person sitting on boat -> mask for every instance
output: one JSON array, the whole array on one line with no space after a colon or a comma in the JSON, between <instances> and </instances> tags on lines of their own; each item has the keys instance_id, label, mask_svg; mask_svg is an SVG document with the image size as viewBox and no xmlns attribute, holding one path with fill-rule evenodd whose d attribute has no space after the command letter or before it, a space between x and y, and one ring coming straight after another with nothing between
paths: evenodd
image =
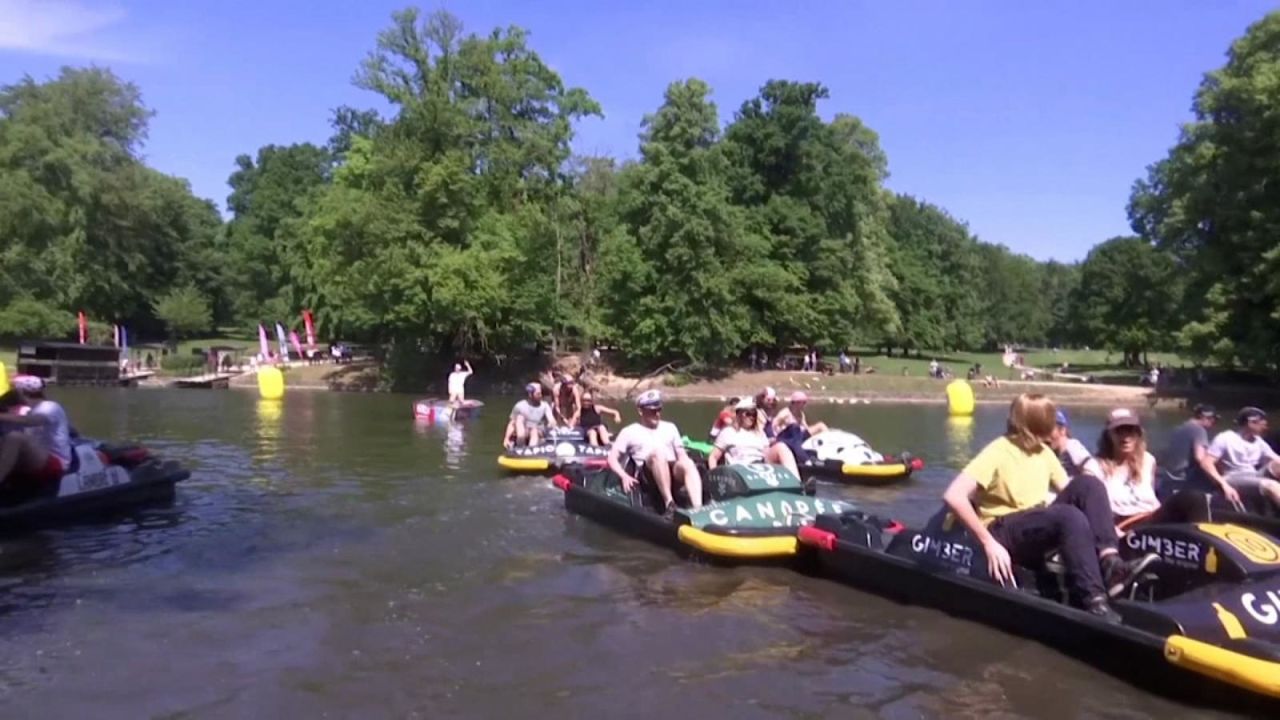
<instances>
[{"instance_id":1,"label":"person sitting on boat","mask_svg":"<svg viewBox=\"0 0 1280 720\"><path fill-rule=\"evenodd\" d=\"M735 418L732 425L722 430L717 437L708 459L708 468L715 469L723 459L732 464L769 463L783 465L798 478L799 472L793 451L783 442L771 442L759 425L759 414L752 398L742 398L735 407Z\"/></svg>"},{"instance_id":2,"label":"person sitting on boat","mask_svg":"<svg viewBox=\"0 0 1280 720\"><path fill-rule=\"evenodd\" d=\"M465 401L465 385L467 380L473 372L468 360L461 363L455 363L453 371L449 375L447 380L448 394L448 401L451 407L457 407Z\"/></svg>"},{"instance_id":3,"label":"person sitting on boat","mask_svg":"<svg viewBox=\"0 0 1280 720\"><path fill-rule=\"evenodd\" d=\"M762 416L760 420L762 428L768 437L772 439L776 436L772 421L778 411L778 398L775 389L771 387L765 387L755 398L755 403Z\"/></svg>"},{"instance_id":4,"label":"person sitting on boat","mask_svg":"<svg viewBox=\"0 0 1280 720\"><path fill-rule=\"evenodd\" d=\"M740 401L740 397L732 397L719 413L709 432L709 437L714 441L721 431L733 424L735 415L735 409Z\"/></svg>"},{"instance_id":5,"label":"person sitting on boat","mask_svg":"<svg viewBox=\"0 0 1280 720\"><path fill-rule=\"evenodd\" d=\"M1162 501L1157 496L1155 484L1157 460L1147 449L1145 433L1137 415L1127 408L1118 408L1111 411L1099 442L1096 460L1100 472L1098 476L1106 486L1113 516L1117 526L1124 528L1137 521L1161 523L1201 522L1210 519L1208 496L1193 490L1178 492Z\"/></svg>"},{"instance_id":6,"label":"person sitting on boat","mask_svg":"<svg viewBox=\"0 0 1280 720\"><path fill-rule=\"evenodd\" d=\"M698 469L684 448L681 434L675 424L661 419L662 399L659 390L648 390L638 396L635 402L640 414L640 421L624 427L615 438L608 457L608 466L621 480L624 491L629 492L639 482L624 463L628 458L634 462L637 469L643 467L658 488L667 515L676 509L672 492L673 482L683 482L689 496L691 508L696 510L702 506L702 482Z\"/></svg>"},{"instance_id":7,"label":"person sitting on boat","mask_svg":"<svg viewBox=\"0 0 1280 720\"><path fill-rule=\"evenodd\" d=\"M1218 487L1230 503L1239 504L1239 493L1218 474L1214 459L1206 453L1210 442L1208 433L1220 417L1212 405L1200 404L1194 407L1190 418L1174 430L1164 448L1157 456L1158 479L1157 494L1162 497L1187 489L1210 490L1210 483Z\"/></svg>"},{"instance_id":8,"label":"person sitting on boat","mask_svg":"<svg viewBox=\"0 0 1280 720\"><path fill-rule=\"evenodd\" d=\"M538 445L552 425L552 410L549 404L542 402L542 387L540 383L533 382L526 385L526 398L516 403L513 409L504 434L504 447L510 449L514 444L527 445Z\"/></svg>"},{"instance_id":9,"label":"person sitting on boat","mask_svg":"<svg viewBox=\"0 0 1280 720\"><path fill-rule=\"evenodd\" d=\"M826 431L828 427L823 423L808 424L805 411L808 400L807 394L802 391L794 391L789 398L788 405L779 410L772 420L774 436L781 438L789 434L796 434L799 442Z\"/></svg>"},{"instance_id":10,"label":"person sitting on boat","mask_svg":"<svg viewBox=\"0 0 1280 720\"><path fill-rule=\"evenodd\" d=\"M1101 467L1086 446L1079 440L1071 435L1069 418L1064 410L1057 410L1055 414L1055 427L1049 442L1050 447L1054 450L1069 477L1085 474L1102 479Z\"/></svg>"},{"instance_id":11,"label":"person sitting on boat","mask_svg":"<svg viewBox=\"0 0 1280 720\"><path fill-rule=\"evenodd\" d=\"M1225 430L1216 436L1205 452L1214 461L1214 469L1208 474L1221 484L1229 485L1238 491L1244 489L1256 489L1274 506L1280 508L1280 483L1275 478L1280 477L1280 457L1263 439L1268 427L1267 414L1257 407L1245 407L1236 416L1236 429Z\"/></svg>"},{"instance_id":12,"label":"person sitting on boat","mask_svg":"<svg viewBox=\"0 0 1280 720\"><path fill-rule=\"evenodd\" d=\"M1055 549L1060 552L1072 597L1090 613L1112 622L1120 622L1120 616L1109 606L1109 597L1117 594L1153 560L1150 556L1127 564L1118 556L1117 537L1106 490L1100 481L1086 474L1070 479L1054 452L1046 445L1055 430L1056 408L1051 400L1040 394L1022 394L1011 403L1006 434L987 445L954 479L943 494L944 503L984 548L991 577L1005 586L1014 582L1013 561L1032 567L1042 566L1047 553ZM1051 487L1059 492L1051 505L1045 502Z\"/></svg>"},{"instance_id":13,"label":"person sitting on boat","mask_svg":"<svg viewBox=\"0 0 1280 720\"><path fill-rule=\"evenodd\" d=\"M571 376L565 374L557 384L554 397L554 419L561 427L572 428L579 426L579 417L581 406L581 397L582 389Z\"/></svg>"},{"instance_id":14,"label":"person sitting on boat","mask_svg":"<svg viewBox=\"0 0 1280 720\"><path fill-rule=\"evenodd\" d=\"M21 428L25 432L7 432L0 441L0 483L10 483L16 475L39 483L58 482L71 462L71 433L68 418L61 405L45 397L43 379L29 375L18 375L13 378L11 387L18 392L22 402L31 409L24 414L11 413L0 414L0 424Z\"/></svg>"},{"instance_id":15,"label":"person sitting on boat","mask_svg":"<svg viewBox=\"0 0 1280 720\"><path fill-rule=\"evenodd\" d=\"M601 413L612 415L615 423L621 423L622 417L618 410L595 403L593 393L588 390L582 393L582 405L579 417L579 426L590 445L595 446L608 445L611 441L611 435L601 416Z\"/></svg>"},{"instance_id":16,"label":"person sitting on boat","mask_svg":"<svg viewBox=\"0 0 1280 720\"><path fill-rule=\"evenodd\" d=\"M30 409L21 393L15 389L11 389L0 396L0 414L8 414L25 415ZM24 429L20 426L0 423L0 435L15 431L20 431Z\"/></svg>"}]
</instances>

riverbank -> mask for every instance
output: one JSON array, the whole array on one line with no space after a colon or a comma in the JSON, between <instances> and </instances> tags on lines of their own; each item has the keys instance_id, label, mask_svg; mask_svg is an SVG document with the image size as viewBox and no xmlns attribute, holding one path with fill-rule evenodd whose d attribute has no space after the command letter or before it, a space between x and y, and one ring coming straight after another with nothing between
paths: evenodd
<instances>
[{"instance_id":1,"label":"riverbank","mask_svg":"<svg viewBox=\"0 0 1280 720\"><path fill-rule=\"evenodd\" d=\"M875 403L946 403L945 387L948 381L922 377L878 375L838 375L785 371L735 372L721 379L694 382L677 386L668 385L670 378L664 375L640 380L607 374L591 374L588 380L605 396L616 399L632 397L637 393L650 388L659 388L666 398L674 400L723 400L737 396L753 395L770 386L784 397L797 390L804 391L812 401L842 404ZM1145 388L1136 386L1032 381L1001 381L998 386L987 387L980 383L972 383L976 402L986 404L1006 404L1023 392L1043 392L1062 405L1101 406L1123 405L1127 406L1150 405L1175 406L1182 404L1179 398L1156 398Z\"/></svg>"}]
</instances>

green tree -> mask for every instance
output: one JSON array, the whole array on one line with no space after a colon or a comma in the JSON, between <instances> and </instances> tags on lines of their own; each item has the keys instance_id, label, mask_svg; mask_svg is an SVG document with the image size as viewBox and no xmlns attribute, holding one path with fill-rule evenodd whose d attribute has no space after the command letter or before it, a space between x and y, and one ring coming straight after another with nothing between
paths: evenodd
<instances>
[{"instance_id":1,"label":"green tree","mask_svg":"<svg viewBox=\"0 0 1280 720\"><path fill-rule=\"evenodd\" d=\"M1035 260L1027 256L1013 253L1004 246L979 243L978 252L982 272L976 277L983 301L982 312L985 345L990 349L1006 344L1041 344L1045 342L1052 320L1048 297L1043 293L1041 267Z\"/></svg>"},{"instance_id":2,"label":"green tree","mask_svg":"<svg viewBox=\"0 0 1280 720\"><path fill-rule=\"evenodd\" d=\"M199 289L192 284L171 290L154 302L154 313L164 324L172 338L187 337L207 332L212 329L212 313L208 302Z\"/></svg>"},{"instance_id":3,"label":"green tree","mask_svg":"<svg viewBox=\"0 0 1280 720\"><path fill-rule=\"evenodd\" d=\"M897 334L901 322L889 295L895 285L887 254L888 195L879 185L887 170L874 134L852 116L839 116L829 125L817 115L817 102L827 97L827 89L820 84L771 80L762 87L758 96L744 103L725 133L724 152L729 159L731 199L748 212L748 233L763 240L756 265L760 271L748 300L756 320L754 339L769 338L781 345L816 343L828 348Z\"/></svg>"},{"instance_id":4,"label":"green tree","mask_svg":"<svg viewBox=\"0 0 1280 720\"><path fill-rule=\"evenodd\" d=\"M0 339L11 341L31 339L62 339L70 337L76 332L76 318L72 313L56 309L45 303L27 298L22 298L14 301L0 309Z\"/></svg>"},{"instance_id":5,"label":"green tree","mask_svg":"<svg viewBox=\"0 0 1280 720\"><path fill-rule=\"evenodd\" d=\"M1193 352L1225 362L1276 369L1280 351L1280 247L1275 243L1280 222L1280 188L1274 180L1280 170L1280 83L1280 13L1271 13L1253 25L1230 47L1226 66L1205 75L1193 100L1195 120L1183 126L1178 142L1164 159L1149 167L1147 177L1135 184L1128 208L1133 228L1140 236L1171 253L1188 286L1181 312L1170 310L1186 319L1180 337Z\"/></svg>"},{"instance_id":6,"label":"green tree","mask_svg":"<svg viewBox=\"0 0 1280 720\"><path fill-rule=\"evenodd\" d=\"M1171 310L1179 305L1181 284L1175 262L1169 255L1156 249L1149 243L1137 237L1116 237L1093 248L1081 265L1079 283L1070 302L1077 329L1076 334L1111 349L1124 352L1126 364L1134 365L1144 361L1144 353L1150 349L1164 349L1172 345Z\"/></svg>"},{"instance_id":7,"label":"green tree","mask_svg":"<svg viewBox=\"0 0 1280 720\"><path fill-rule=\"evenodd\" d=\"M898 282L890 294L902 321L900 334L885 339L892 344L907 349L974 349L982 345L983 302L975 279L981 275L977 245L965 226L937 207L902 194L891 201L889 225L891 269Z\"/></svg>"},{"instance_id":8,"label":"green tree","mask_svg":"<svg viewBox=\"0 0 1280 720\"><path fill-rule=\"evenodd\" d=\"M624 338L627 352L642 357L716 362L734 355L743 345L749 317L739 288L750 279L744 259L751 256L741 216L729 201L724 159L715 146L719 126L716 107L709 99L710 88L701 80L692 79L668 85L661 108L644 119L641 148L642 162L630 175L624 212L630 237L610 236L608 264L612 324Z\"/></svg>"}]
</instances>

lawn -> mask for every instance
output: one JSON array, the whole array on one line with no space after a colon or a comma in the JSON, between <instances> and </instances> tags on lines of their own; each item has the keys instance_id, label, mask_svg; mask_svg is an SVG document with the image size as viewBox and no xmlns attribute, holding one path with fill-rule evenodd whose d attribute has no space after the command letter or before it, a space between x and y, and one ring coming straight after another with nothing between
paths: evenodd
<instances>
[{"instance_id":1,"label":"lawn","mask_svg":"<svg viewBox=\"0 0 1280 720\"><path fill-rule=\"evenodd\" d=\"M863 370L870 364L878 374L900 376L904 374L917 377L927 376L929 363L934 359L958 377L964 377L967 369L976 363L981 363L984 374L991 374L1002 380L1016 379L1016 372L1003 366L1002 353L940 352L921 352L919 357L886 356L876 350L856 349L850 352L861 358ZM1137 384L1139 369L1120 367L1121 354L1100 350L1065 350L1029 349L1022 352L1027 366L1056 373L1064 361L1069 364L1067 373L1093 376L1101 382L1121 384ZM1148 354L1149 362L1173 367L1190 366L1189 362L1174 353L1153 353ZM836 362L839 356L826 356L825 361Z\"/></svg>"}]
</instances>

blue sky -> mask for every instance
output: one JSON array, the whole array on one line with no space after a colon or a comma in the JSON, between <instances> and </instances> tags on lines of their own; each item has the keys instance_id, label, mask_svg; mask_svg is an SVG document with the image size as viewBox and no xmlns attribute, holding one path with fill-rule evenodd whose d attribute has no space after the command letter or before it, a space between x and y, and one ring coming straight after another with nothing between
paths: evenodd
<instances>
[{"instance_id":1,"label":"blue sky","mask_svg":"<svg viewBox=\"0 0 1280 720\"><path fill-rule=\"evenodd\" d=\"M422 4L423 10L449 9L473 32L516 23L532 32L532 46L571 84L584 87L602 103L607 117L582 123L574 147L581 152L632 156L641 116L657 107L667 82L696 75L712 84L723 122L769 78L821 81L831 89L822 114L855 113L879 133L890 162L889 186L943 206L981 237L1042 259L1077 260L1096 242L1129 231L1124 213L1130 186L1176 139L1178 124L1189 119L1191 97L1204 72L1222 65L1228 44L1275 4L1253 0L1133 0L1122 2L883 0L872 2L657 0L641 3L576 0L456 0ZM351 76L394 10L408 2L264 0L184 3L164 0L0 0L0 82L53 75L61 65L102 64L139 85L155 115L145 153L153 167L189 179L196 193L224 205L234 157L270 143L324 142L331 109L340 105L375 106L376 98L351 86Z\"/></svg>"}]
</instances>

